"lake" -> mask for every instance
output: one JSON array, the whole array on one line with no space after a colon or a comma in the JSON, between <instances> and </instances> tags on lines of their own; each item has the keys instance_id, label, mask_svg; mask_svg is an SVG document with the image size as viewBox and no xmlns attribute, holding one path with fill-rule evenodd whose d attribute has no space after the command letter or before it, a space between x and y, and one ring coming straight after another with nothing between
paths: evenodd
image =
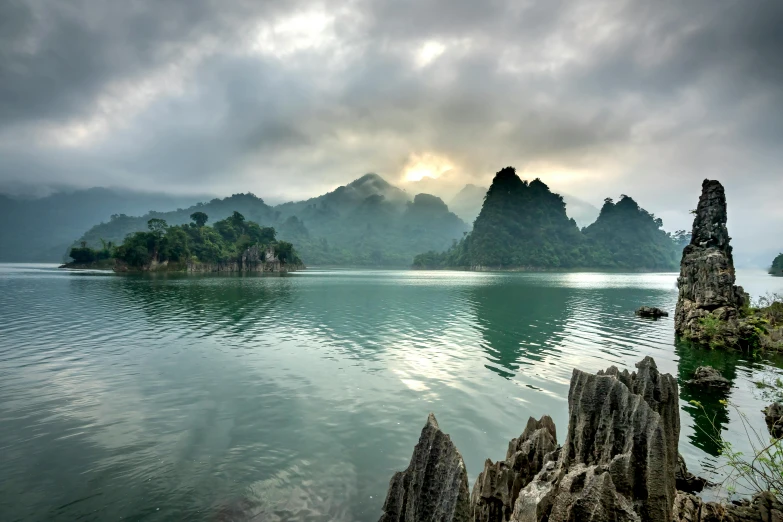
<instances>
[{"instance_id":1,"label":"lake","mask_svg":"<svg viewBox=\"0 0 783 522\"><path fill-rule=\"evenodd\" d=\"M660 370L679 377L682 427L680 449L693 472L720 475L720 461L703 415L688 400L700 400L728 439L743 448L744 433L738 412L718 401L729 398L757 429L765 430L761 412L769 398L753 382L775 378L782 361L700 349L674 342L672 317L656 321L636 318L632 311L643 303L673 312L677 295L675 274L537 273L491 273L309 269L283 277L241 276L133 276L57 270L53 265L0 265L0 520L240 520L353 521L378 520L391 473L405 468L430 410L463 454L472 484L487 458L504 459L508 441L521 433L529 416L551 415L562 444L567 425L567 393L573 367L592 372L614 365L629 369L646 355L654 357ZM684 384L693 368L705 361L718 367L734 384L728 394L709 394ZM783 292L783 279L740 270L738 280L754 297L769 291Z\"/></svg>"}]
</instances>

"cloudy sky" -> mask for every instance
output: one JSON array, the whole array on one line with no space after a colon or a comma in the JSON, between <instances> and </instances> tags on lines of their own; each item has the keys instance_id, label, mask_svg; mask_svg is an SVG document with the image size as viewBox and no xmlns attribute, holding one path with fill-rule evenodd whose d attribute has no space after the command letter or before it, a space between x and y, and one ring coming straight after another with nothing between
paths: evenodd
<instances>
[{"instance_id":1,"label":"cloudy sky","mask_svg":"<svg viewBox=\"0 0 783 522\"><path fill-rule=\"evenodd\" d=\"M422 176L441 176L445 185L488 184L494 172L510 164L525 178L540 177L554 188L598 204L606 197L626 193L663 218L667 229L687 227L704 177L721 179L728 188L732 234L747 246L773 234L783 242L783 146L783 2L747 0L632 0L558 1L380 0L376 1L142 0L115 2L107 0L23 0L0 3L0 186L112 186L181 193L218 194L247 191L275 200L313 196L373 171L402 186Z\"/></svg>"}]
</instances>

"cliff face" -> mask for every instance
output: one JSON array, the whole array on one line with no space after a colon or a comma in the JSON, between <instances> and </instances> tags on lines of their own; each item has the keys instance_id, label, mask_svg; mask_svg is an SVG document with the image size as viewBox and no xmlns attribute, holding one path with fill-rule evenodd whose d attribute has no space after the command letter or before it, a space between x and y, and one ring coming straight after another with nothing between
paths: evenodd
<instances>
[{"instance_id":1,"label":"cliff face","mask_svg":"<svg viewBox=\"0 0 783 522\"><path fill-rule=\"evenodd\" d=\"M293 265L289 263L282 263L274 253L274 249L270 246L265 252L257 246L252 246L245 250L239 259L229 262L213 263L189 262L187 265L187 272L192 273L223 272L229 273L236 272L258 272L281 273L298 270L305 267L299 264Z\"/></svg>"},{"instance_id":2,"label":"cliff face","mask_svg":"<svg viewBox=\"0 0 783 522\"><path fill-rule=\"evenodd\" d=\"M674 377L659 373L653 360L648 357L636 365L637 371L632 373L611 367L594 375L574 369L569 394L569 425L563 447L557 446L555 426L547 415L537 421L531 417L521 436L511 441L505 460L497 463L487 460L469 498L464 462L450 438L441 431L432 414L422 432L408 469L393 475L380 522L661 522L783 522L783 507L771 493L760 493L752 501L736 504L707 502L675 488L689 475L677 451L679 431L678 387Z\"/></svg>"},{"instance_id":3,"label":"cliff face","mask_svg":"<svg viewBox=\"0 0 783 522\"><path fill-rule=\"evenodd\" d=\"M693 226L691 243L683 250L680 274L678 280L679 294L675 315L675 332L686 338L705 341L710 336L713 325L719 323L734 331L726 334L737 338L741 335L737 321L749 300L743 289L735 285L735 272L730 241L726 225L727 219L727 208L724 188L718 181L704 180Z\"/></svg>"}]
</instances>

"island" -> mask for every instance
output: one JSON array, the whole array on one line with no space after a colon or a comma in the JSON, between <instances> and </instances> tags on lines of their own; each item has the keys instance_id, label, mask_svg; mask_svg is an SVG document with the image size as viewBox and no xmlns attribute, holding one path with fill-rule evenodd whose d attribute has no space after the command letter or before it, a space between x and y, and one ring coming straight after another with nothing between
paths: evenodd
<instances>
[{"instance_id":1,"label":"island","mask_svg":"<svg viewBox=\"0 0 783 522\"><path fill-rule=\"evenodd\" d=\"M69 254L73 261L65 264L61 268L82 269L112 269L118 272L144 272L157 271L199 273L214 272L259 272L284 273L304 268L304 264L291 243L276 239L276 233L274 227L263 227L247 219L235 210L232 215L209 226L207 213L195 212L190 216L192 223L170 227L163 219L155 218L148 220L148 231L128 234L122 244L116 246L111 242L101 241L102 245L99 249L91 248L85 243L71 249Z\"/></svg>"},{"instance_id":2,"label":"island","mask_svg":"<svg viewBox=\"0 0 783 522\"><path fill-rule=\"evenodd\" d=\"M568 217L563 197L553 192L539 178L530 182L521 180L513 167L506 167L497 172L487 193L483 205L471 231L444 252L428 251L415 257L413 267L423 269L505 270L590 269L646 271L675 271L687 236L683 230L671 235L662 229L662 220L642 208L630 196L622 195L617 203L607 197L596 221L580 230L575 221Z\"/></svg>"},{"instance_id":3,"label":"island","mask_svg":"<svg viewBox=\"0 0 783 522\"><path fill-rule=\"evenodd\" d=\"M774 276L783 277L783 253L781 253L776 256L771 265L768 273Z\"/></svg>"}]
</instances>

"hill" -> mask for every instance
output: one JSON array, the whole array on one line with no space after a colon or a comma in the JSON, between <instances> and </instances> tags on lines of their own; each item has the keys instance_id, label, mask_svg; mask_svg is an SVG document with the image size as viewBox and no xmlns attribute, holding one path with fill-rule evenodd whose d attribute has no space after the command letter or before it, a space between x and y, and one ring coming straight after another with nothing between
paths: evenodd
<instances>
[{"instance_id":1,"label":"hill","mask_svg":"<svg viewBox=\"0 0 783 522\"><path fill-rule=\"evenodd\" d=\"M413 266L425 268L463 268L480 269L519 268L602 268L643 270L668 270L677 268L685 233L671 236L661 229L662 221L639 207L633 199L625 196L616 204L607 198L596 222L580 231L574 219L568 217L563 197L550 191L549 187L538 179L528 182L520 179L512 167L507 167L497 173L487 193L473 229L464 239L445 252L428 251L415 257Z\"/></svg>"},{"instance_id":2,"label":"hill","mask_svg":"<svg viewBox=\"0 0 783 522\"><path fill-rule=\"evenodd\" d=\"M678 269L683 247L661 228L663 224L661 220L640 207L631 197L623 195L616 204L610 197L606 199L596 222L582 230L589 244L592 261L591 266L602 268L673 270Z\"/></svg>"},{"instance_id":3,"label":"hill","mask_svg":"<svg viewBox=\"0 0 783 522\"><path fill-rule=\"evenodd\" d=\"M783 253L776 256L771 265L769 269L769 274L776 276L783 276Z\"/></svg>"},{"instance_id":4,"label":"hill","mask_svg":"<svg viewBox=\"0 0 783 522\"><path fill-rule=\"evenodd\" d=\"M457 215L468 223L472 223L478 215L482 207L487 188L477 186L472 184L468 184L450 200L448 204L450 209ZM579 227L584 227L594 222L599 214L599 209L593 205L583 200L567 194L562 194L563 201L566 205L566 213L569 218L573 218Z\"/></svg>"},{"instance_id":5,"label":"hill","mask_svg":"<svg viewBox=\"0 0 783 522\"><path fill-rule=\"evenodd\" d=\"M264 226L274 227L280 239L293 243L305 263L311 265L409 266L417 252L430 249L445 249L468 230L468 226L449 210L439 198L421 193L411 201L406 193L375 174L368 174L329 193L303 201L286 203L272 207L253 194L236 194L228 198L217 199L182 210L170 212L150 212L140 217L113 215L110 221L91 228L79 239L97 248L103 240L118 244L129 234L146 230L148 219L162 219L171 225L182 225L188 223L193 212L200 211L209 215L210 219L221 220L230 216L235 211Z\"/></svg>"},{"instance_id":6,"label":"hill","mask_svg":"<svg viewBox=\"0 0 783 522\"><path fill-rule=\"evenodd\" d=\"M103 188L57 192L42 198L22 198L0 195L0 220L7 225L0 228L0 262L60 262L72 242L91 226L109 219L112 214L129 214L140 215L152 209L169 210L192 205L199 198L193 197L181 197Z\"/></svg>"}]
</instances>

